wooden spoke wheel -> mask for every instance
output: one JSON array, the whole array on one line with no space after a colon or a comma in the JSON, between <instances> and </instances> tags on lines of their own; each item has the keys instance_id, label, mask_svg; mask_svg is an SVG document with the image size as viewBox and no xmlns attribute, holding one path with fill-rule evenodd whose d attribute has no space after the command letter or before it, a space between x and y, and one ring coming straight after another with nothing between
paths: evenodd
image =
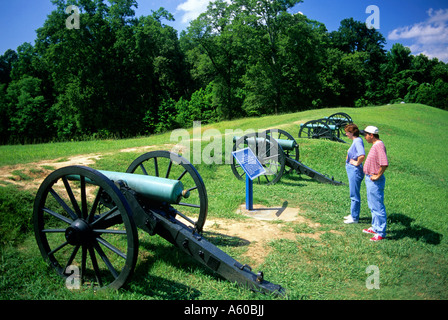
<instances>
[{"instance_id":1,"label":"wooden spoke wheel","mask_svg":"<svg viewBox=\"0 0 448 320\"><path fill-rule=\"evenodd\" d=\"M346 113L341 112L333 114L327 118L333 120L338 129L338 137L342 136L343 137L345 136L345 132L344 129L347 124L349 124L353 123L352 118Z\"/></svg>"},{"instance_id":2,"label":"wooden spoke wheel","mask_svg":"<svg viewBox=\"0 0 448 320\"><path fill-rule=\"evenodd\" d=\"M234 144L233 151L241 150L249 147L256 156L266 171L266 173L258 177L254 180L255 183L268 185L277 183L280 180L285 168L286 157L281 147L275 139L271 139L264 133L260 134L256 133L251 133L239 138ZM237 161L233 157L231 165L232 171L237 178L241 180L246 179L246 173Z\"/></svg>"},{"instance_id":3,"label":"wooden spoke wheel","mask_svg":"<svg viewBox=\"0 0 448 320\"><path fill-rule=\"evenodd\" d=\"M208 209L208 200L205 185L200 175L193 165L186 159L176 154L166 151L153 151L142 155L135 160L129 167L126 172L129 173L141 174L181 181L184 187L189 193L188 197L178 204L171 204L176 210L176 217L181 216L186 224L192 227L195 232L202 232L204 224L206 220Z\"/></svg>"},{"instance_id":4,"label":"wooden spoke wheel","mask_svg":"<svg viewBox=\"0 0 448 320\"><path fill-rule=\"evenodd\" d=\"M34 228L36 240L43 258L54 268L59 275L68 278L66 283L79 284L90 285L95 287L117 289L123 286L132 274L137 260L138 248L138 237L137 232L128 203L117 187L107 177L95 170L89 168L77 166L71 166L54 171L44 180L37 193L35 200L33 216Z\"/></svg>"},{"instance_id":5,"label":"wooden spoke wheel","mask_svg":"<svg viewBox=\"0 0 448 320\"><path fill-rule=\"evenodd\" d=\"M270 129L264 132L264 134L276 140L286 140L291 141L292 145L292 149L286 148L282 148L284 153L286 157L296 161L299 161L299 155L300 157L299 149L299 145L291 134L281 129Z\"/></svg>"},{"instance_id":6,"label":"wooden spoke wheel","mask_svg":"<svg viewBox=\"0 0 448 320\"><path fill-rule=\"evenodd\" d=\"M330 139L333 137L333 133L329 126L326 122L321 119L317 119L319 120L313 120L309 121L302 125L298 135L299 138L303 138L316 139L323 138Z\"/></svg>"}]
</instances>

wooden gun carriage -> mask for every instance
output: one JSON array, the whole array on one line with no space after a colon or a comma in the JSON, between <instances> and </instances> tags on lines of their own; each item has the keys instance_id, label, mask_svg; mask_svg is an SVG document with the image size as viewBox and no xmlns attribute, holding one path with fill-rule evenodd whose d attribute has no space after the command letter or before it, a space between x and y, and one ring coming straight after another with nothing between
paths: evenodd
<instances>
[{"instance_id":1,"label":"wooden gun carriage","mask_svg":"<svg viewBox=\"0 0 448 320\"><path fill-rule=\"evenodd\" d=\"M73 265L79 269L81 283L89 283L94 287L119 289L129 281L136 265L139 247L138 228L152 235L160 235L185 253L231 282L236 282L250 289L266 293L284 294L284 289L265 280L262 272L255 274L248 265L243 265L206 240L202 233L208 210L208 200L205 185L197 170L185 158L167 151L153 151L140 156L129 167L125 173L102 171L80 166L71 166L59 169L50 174L42 183L36 195L33 216L35 236L42 256L57 273L66 278L72 275Z\"/></svg>"},{"instance_id":2,"label":"wooden gun carriage","mask_svg":"<svg viewBox=\"0 0 448 320\"><path fill-rule=\"evenodd\" d=\"M338 141L336 142L347 143L340 138L344 135L344 127L348 124L352 123L352 118L348 114L340 112L341 113L336 113L324 118L309 121L305 123L300 125L300 128L298 136L299 138L320 139L328 139L332 141Z\"/></svg>"}]
</instances>

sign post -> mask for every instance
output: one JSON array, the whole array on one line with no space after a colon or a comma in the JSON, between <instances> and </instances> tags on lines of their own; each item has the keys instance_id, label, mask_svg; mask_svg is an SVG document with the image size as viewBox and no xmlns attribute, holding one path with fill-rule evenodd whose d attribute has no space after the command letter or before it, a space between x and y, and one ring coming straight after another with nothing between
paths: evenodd
<instances>
[{"instance_id":1,"label":"sign post","mask_svg":"<svg viewBox=\"0 0 448 320\"><path fill-rule=\"evenodd\" d=\"M259 176L265 174L266 171L258 159L255 155L250 148L246 148L239 150L231 153L240 165L246 174L246 210L253 210L253 180Z\"/></svg>"}]
</instances>

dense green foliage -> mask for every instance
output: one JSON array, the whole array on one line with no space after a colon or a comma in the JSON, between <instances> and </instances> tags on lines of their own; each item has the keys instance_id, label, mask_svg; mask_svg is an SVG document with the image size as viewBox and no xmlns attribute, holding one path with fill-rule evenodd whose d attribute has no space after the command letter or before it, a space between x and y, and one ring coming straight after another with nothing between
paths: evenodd
<instances>
[{"instance_id":1,"label":"dense green foliage","mask_svg":"<svg viewBox=\"0 0 448 320\"><path fill-rule=\"evenodd\" d=\"M338 31L328 32L324 24L309 19L301 14L292 14L287 11L302 0L218 0L210 4L207 11L191 22L188 28L180 33L162 22L174 18L163 7L149 16L135 17L136 0L52 0L55 6L42 27L38 29L35 45L24 43L15 50L8 50L0 58L0 143L34 142L109 137L126 137L161 132L178 127L189 127L193 119L206 123L246 116L274 114L324 107L377 105L400 101L423 103L443 109L448 109L448 65L436 59L428 59L425 55L413 56L409 49L396 43L388 53L384 48L386 40L378 31L350 18L342 21ZM79 29L66 28L66 21L70 17L65 8L73 4L80 8Z\"/></svg>"}]
</instances>

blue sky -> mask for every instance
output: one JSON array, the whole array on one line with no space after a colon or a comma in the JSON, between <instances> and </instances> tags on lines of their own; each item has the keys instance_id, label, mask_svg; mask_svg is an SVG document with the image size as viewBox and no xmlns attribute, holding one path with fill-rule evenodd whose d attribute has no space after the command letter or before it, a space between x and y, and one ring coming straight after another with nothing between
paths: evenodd
<instances>
[{"instance_id":1,"label":"blue sky","mask_svg":"<svg viewBox=\"0 0 448 320\"><path fill-rule=\"evenodd\" d=\"M366 21L374 12L366 12L367 6L374 5L379 9L379 30L387 40L386 50L390 49L394 43L399 42L409 47L413 54L424 53L431 58L436 57L448 63L448 1L444 0L322 0L303 0L305 1L292 9L292 13L301 12L311 19L324 23L329 31L337 30L342 19L351 17L359 21ZM24 42L34 43L36 36L35 30L42 26L47 16L54 8L50 0L0 0L0 55L8 49L15 49ZM173 14L176 20L172 23L167 23L179 31L186 28L189 22L206 9L209 0L138 0L139 7L136 11L136 16L149 15L154 10L163 7Z\"/></svg>"}]
</instances>

